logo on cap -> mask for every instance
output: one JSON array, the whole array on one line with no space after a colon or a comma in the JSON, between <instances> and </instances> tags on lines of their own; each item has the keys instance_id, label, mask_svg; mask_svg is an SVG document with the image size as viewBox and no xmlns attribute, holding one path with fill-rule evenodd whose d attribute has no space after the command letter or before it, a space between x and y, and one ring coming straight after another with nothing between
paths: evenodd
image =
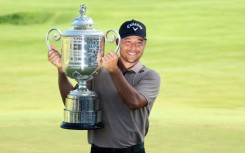
<instances>
[{"instance_id":1,"label":"logo on cap","mask_svg":"<svg viewBox=\"0 0 245 153\"><path fill-rule=\"evenodd\" d=\"M128 23L127 28L130 29L132 27L133 30L136 31L137 31L139 27L142 31L143 27L139 24L134 22L129 24Z\"/></svg>"}]
</instances>

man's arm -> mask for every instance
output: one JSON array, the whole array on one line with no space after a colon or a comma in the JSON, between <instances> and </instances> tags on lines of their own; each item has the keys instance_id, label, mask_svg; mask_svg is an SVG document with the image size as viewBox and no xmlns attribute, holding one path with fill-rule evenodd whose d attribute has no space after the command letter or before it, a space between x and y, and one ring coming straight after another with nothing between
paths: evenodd
<instances>
[{"instance_id":1,"label":"man's arm","mask_svg":"<svg viewBox=\"0 0 245 153\"><path fill-rule=\"evenodd\" d=\"M114 84L116 88L118 93L122 99L128 106L131 109L138 109L146 106L148 102L147 103L147 99L134 88L127 82L119 68L118 68L113 71L109 72L113 81Z\"/></svg>"},{"instance_id":2,"label":"man's arm","mask_svg":"<svg viewBox=\"0 0 245 153\"><path fill-rule=\"evenodd\" d=\"M57 67L58 73L58 82L60 93L64 104L65 106L65 100L70 91L74 89L73 85L70 82L66 76L62 69L62 62L60 53L54 49L53 49L48 52L48 59L53 65Z\"/></svg>"},{"instance_id":3,"label":"man's arm","mask_svg":"<svg viewBox=\"0 0 245 153\"><path fill-rule=\"evenodd\" d=\"M116 88L118 93L122 99L128 106L131 109L138 109L144 107L148 104L147 99L141 94L133 87L127 82L118 66L117 67L118 58L116 54L114 53L109 53L102 58L102 66L107 69L110 74L114 84Z\"/></svg>"},{"instance_id":4,"label":"man's arm","mask_svg":"<svg viewBox=\"0 0 245 153\"><path fill-rule=\"evenodd\" d=\"M65 102L66 98L70 91L74 89L73 85L72 85L66 76L62 70L61 72L58 68L58 82L59 88L63 103L65 106Z\"/></svg>"}]
</instances>

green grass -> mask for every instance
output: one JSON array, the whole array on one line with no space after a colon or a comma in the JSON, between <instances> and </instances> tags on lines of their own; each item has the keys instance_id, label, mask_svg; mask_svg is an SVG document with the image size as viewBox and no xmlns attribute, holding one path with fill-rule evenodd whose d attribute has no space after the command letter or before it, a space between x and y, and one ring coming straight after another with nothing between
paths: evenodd
<instances>
[{"instance_id":1,"label":"green grass","mask_svg":"<svg viewBox=\"0 0 245 153\"><path fill-rule=\"evenodd\" d=\"M146 149L148 153L240 153L245 152L245 50L245 19L245 2L241 0L226 1L218 0L183 0L120 1L101 1L97 0L89 1L69 1L47 0L39 1L27 0L19 3L13 0L2 0L0 4L0 27L1 31L0 42L0 59L1 63L0 70L0 93L1 97L0 114L0 142L1 153L42 153L89 152L86 136L86 131L78 131L64 130L58 127L63 119L63 107L57 85L57 70L47 61L47 47L45 41L46 32L52 27L57 27L63 31L72 28L69 24L79 14L78 10L81 3L86 3L88 7L87 13L96 23L93 28L100 30L117 29L123 21L133 18L144 22L147 26L148 36L147 48L142 60L145 65L159 72L162 79L161 90L150 116L150 130L146 138Z\"/></svg>"}]
</instances>

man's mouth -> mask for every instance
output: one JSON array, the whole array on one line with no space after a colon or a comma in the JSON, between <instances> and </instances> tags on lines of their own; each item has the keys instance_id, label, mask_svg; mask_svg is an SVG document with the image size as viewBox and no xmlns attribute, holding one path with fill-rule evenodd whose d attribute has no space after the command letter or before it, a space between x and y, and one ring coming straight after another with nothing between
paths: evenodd
<instances>
[{"instance_id":1,"label":"man's mouth","mask_svg":"<svg viewBox=\"0 0 245 153\"><path fill-rule=\"evenodd\" d=\"M128 52L128 54L132 56L136 55L136 53L134 52Z\"/></svg>"}]
</instances>

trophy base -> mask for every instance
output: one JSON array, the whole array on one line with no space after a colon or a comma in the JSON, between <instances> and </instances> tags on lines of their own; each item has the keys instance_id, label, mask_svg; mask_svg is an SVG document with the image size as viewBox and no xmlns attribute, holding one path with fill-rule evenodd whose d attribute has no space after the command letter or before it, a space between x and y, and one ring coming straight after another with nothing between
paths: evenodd
<instances>
[{"instance_id":1,"label":"trophy base","mask_svg":"<svg viewBox=\"0 0 245 153\"><path fill-rule=\"evenodd\" d=\"M103 128L105 126L101 123L103 122L95 123L74 123L62 122L60 126L60 127L64 129L79 130L90 130Z\"/></svg>"}]
</instances>

